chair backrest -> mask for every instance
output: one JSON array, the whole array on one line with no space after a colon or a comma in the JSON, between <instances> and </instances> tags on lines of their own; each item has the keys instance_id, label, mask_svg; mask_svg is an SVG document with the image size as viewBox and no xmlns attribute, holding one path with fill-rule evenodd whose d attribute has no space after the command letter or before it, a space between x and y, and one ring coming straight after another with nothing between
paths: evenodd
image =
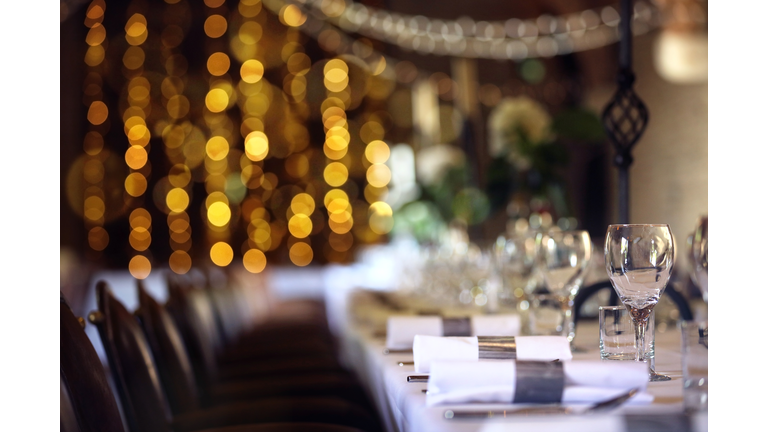
<instances>
[{"instance_id":1,"label":"chair backrest","mask_svg":"<svg viewBox=\"0 0 768 432\"><path fill-rule=\"evenodd\" d=\"M217 347L216 343L217 333L210 309L206 309L206 294L200 289L194 288L187 284L182 279L175 277L169 277L168 282L169 296L166 307L181 334L188 355L191 362L200 395L207 398L207 389L218 381L218 372L216 360Z\"/></svg>"},{"instance_id":2,"label":"chair backrest","mask_svg":"<svg viewBox=\"0 0 768 432\"><path fill-rule=\"evenodd\" d=\"M123 425L117 403L110 387L102 364L94 348L83 329L84 321L76 317L61 296L60 313L60 344L61 430L77 432L124 431Z\"/></svg>"},{"instance_id":3,"label":"chair backrest","mask_svg":"<svg viewBox=\"0 0 768 432\"><path fill-rule=\"evenodd\" d=\"M149 345L136 318L113 296L105 281L99 281L96 286L97 292L98 310L89 314L89 320L97 325L107 356L129 429L133 432L170 432L168 407Z\"/></svg>"},{"instance_id":4,"label":"chair backrest","mask_svg":"<svg viewBox=\"0 0 768 432\"><path fill-rule=\"evenodd\" d=\"M174 415L195 410L200 407L200 402L197 385L191 363L178 328L166 309L146 292L141 280L137 280L138 289L139 307L135 313L143 329L153 355L171 410Z\"/></svg>"}]
</instances>

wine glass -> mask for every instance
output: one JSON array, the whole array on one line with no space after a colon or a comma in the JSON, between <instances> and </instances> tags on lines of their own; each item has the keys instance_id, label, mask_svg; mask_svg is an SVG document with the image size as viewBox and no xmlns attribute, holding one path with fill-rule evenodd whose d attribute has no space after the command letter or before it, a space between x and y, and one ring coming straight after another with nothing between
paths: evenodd
<instances>
[{"instance_id":1,"label":"wine glass","mask_svg":"<svg viewBox=\"0 0 768 432\"><path fill-rule=\"evenodd\" d=\"M583 231L554 231L539 234L538 265L549 291L559 304L562 317L562 334L566 336L572 345L575 337L574 312L574 300L583 283L588 267L592 252L592 245L589 232Z\"/></svg>"},{"instance_id":2,"label":"wine glass","mask_svg":"<svg viewBox=\"0 0 768 432\"><path fill-rule=\"evenodd\" d=\"M651 314L670 278L674 262L674 243L670 228L665 224L626 224L624 225L609 225L605 242L605 260L607 274L619 298L628 310L633 321L635 330L636 361L646 361L645 344L645 334ZM669 379L663 375L657 375L651 369L651 381Z\"/></svg>"},{"instance_id":3,"label":"wine glass","mask_svg":"<svg viewBox=\"0 0 768 432\"><path fill-rule=\"evenodd\" d=\"M503 305L512 307L517 306L518 300L529 294L534 289L535 276L534 272L536 256L535 233L530 232L512 236L500 235L492 246L495 269L501 281L501 285L498 296L500 301Z\"/></svg>"},{"instance_id":4,"label":"wine glass","mask_svg":"<svg viewBox=\"0 0 768 432\"><path fill-rule=\"evenodd\" d=\"M708 216L702 216L698 221L693 235L692 244L692 250L691 254L693 258L694 272L697 284L701 291L704 302L708 302Z\"/></svg>"}]
</instances>

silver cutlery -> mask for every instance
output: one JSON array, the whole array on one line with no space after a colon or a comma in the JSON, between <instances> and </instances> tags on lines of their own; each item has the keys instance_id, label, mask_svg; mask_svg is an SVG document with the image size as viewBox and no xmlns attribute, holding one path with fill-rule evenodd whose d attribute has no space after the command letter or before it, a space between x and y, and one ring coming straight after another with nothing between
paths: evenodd
<instances>
[{"instance_id":1,"label":"silver cutlery","mask_svg":"<svg viewBox=\"0 0 768 432\"><path fill-rule=\"evenodd\" d=\"M583 411L559 405L552 405L540 406L510 410L446 410L443 416L447 419L472 419L503 418L522 415L566 414L591 413L608 411L621 405L640 391L640 388L634 388L629 391L621 395L595 404Z\"/></svg>"}]
</instances>

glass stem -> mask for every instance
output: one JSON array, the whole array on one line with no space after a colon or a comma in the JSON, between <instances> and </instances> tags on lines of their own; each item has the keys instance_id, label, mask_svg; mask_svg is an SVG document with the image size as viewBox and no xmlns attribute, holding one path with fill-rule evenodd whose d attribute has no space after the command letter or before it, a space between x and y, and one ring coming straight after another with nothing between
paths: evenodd
<instances>
[{"instance_id":1,"label":"glass stem","mask_svg":"<svg viewBox=\"0 0 768 432\"><path fill-rule=\"evenodd\" d=\"M562 318L562 323L563 329L562 334L566 336L572 346L575 338L574 311L574 301L572 296L565 296L560 298Z\"/></svg>"},{"instance_id":2,"label":"glass stem","mask_svg":"<svg viewBox=\"0 0 768 432\"><path fill-rule=\"evenodd\" d=\"M636 355L636 361L645 361L645 354L644 350L645 344L645 335L648 325L648 320L647 318L644 320L639 320L636 322L635 329Z\"/></svg>"}]
</instances>

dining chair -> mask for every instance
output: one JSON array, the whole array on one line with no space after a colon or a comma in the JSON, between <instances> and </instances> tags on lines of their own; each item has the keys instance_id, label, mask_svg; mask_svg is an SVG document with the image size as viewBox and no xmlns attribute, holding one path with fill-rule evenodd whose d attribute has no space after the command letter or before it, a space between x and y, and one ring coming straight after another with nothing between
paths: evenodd
<instances>
[{"instance_id":1,"label":"dining chair","mask_svg":"<svg viewBox=\"0 0 768 432\"><path fill-rule=\"evenodd\" d=\"M60 419L61 431L72 432L100 432L105 431L124 432L124 427L116 401L108 382L103 366L94 348L84 330L85 321L75 316L63 296L60 295Z\"/></svg>"},{"instance_id":2,"label":"dining chair","mask_svg":"<svg viewBox=\"0 0 768 432\"><path fill-rule=\"evenodd\" d=\"M272 397L268 399L235 402L202 408L174 415L169 406L149 344L138 322L112 294L105 282L101 281L96 285L98 310L89 314L89 320L96 325L105 348L128 427L131 432L180 432L219 427L261 423L288 422L324 423L358 428L377 432L380 428L374 417L364 409L350 402L336 398L286 397Z\"/></svg>"},{"instance_id":3,"label":"dining chair","mask_svg":"<svg viewBox=\"0 0 768 432\"><path fill-rule=\"evenodd\" d=\"M619 301L614 289L610 281L603 281L581 288L574 300L574 322L576 325L582 317L582 307L588 300L603 290L610 290L611 296L609 301L610 305L618 305ZM670 283L664 291L662 297L666 296L677 308L680 314L681 320L693 320L693 314L689 304L685 297Z\"/></svg>"},{"instance_id":4,"label":"dining chair","mask_svg":"<svg viewBox=\"0 0 768 432\"><path fill-rule=\"evenodd\" d=\"M60 387L61 393L60 416L60 431L65 432L122 432L126 430L118 408L118 403L110 386L103 366L84 330L85 320L76 317L62 295L59 317L60 335ZM130 431L151 431L156 430L179 432L184 431L211 432L360 432L379 429L366 426L362 421L359 428L326 423L329 415L315 412L310 406L303 420L301 412L290 417L285 415L285 409L274 415L261 416L265 421L258 424L243 424L250 420L258 420L260 416L253 414L256 410L270 409L275 407L252 404L242 404L234 409L223 409L194 417L174 419L181 425L172 424L167 427L151 428L129 428ZM338 403L319 408L331 409L331 415L353 417L358 413L337 409L341 407ZM100 312L88 318L94 321L101 321L105 317ZM235 426L215 427L217 422L230 424ZM129 372L134 372L135 367L128 367ZM298 411L304 407L292 407Z\"/></svg>"},{"instance_id":5,"label":"dining chair","mask_svg":"<svg viewBox=\"0 0 768 432\"><path fill-rule=\"evenodd\" d=\"M221 340L217 340L214 312L203 289L184 285L172 280L169 286L169 298L165 306L179 329L190 359L200 391L205 399L210 399L209 391L224 381L232 381L248 375L254 376L260 375L259 370L268 371L271 375L282 371L286 373L295 373L301 370L305 372L344 372L335 357L334 349L323 342L312 338L306 339L298 338L292 339L293 334L284 334L278 340L289 342L270 343L266 340L252 339L245 341L238 347L231 348L227 352Z\"/></svg>"},{"instance_id":6,"label":"dining chair","mask_svg":"<svg viewBox=\"0 0 768 432\"><path fill-rule=\"evenodd\" d=\"M148 294L139 280L137 284L139 295L139 307L135 313L144 331L152 351L173 412L179 413L198 408L201 404L205 406L247 399L277 396L322 396L339 397L357 403L365 398L362 388L356 380L346 371L323 371L300 369L292 371L269 369L271 364L266 365L267 373L272 372L272 376L265 374L260 375L243 368L240 377L232 375L232 380L228 382L222 381L202 390L203 398L198 398L197 386L184 345L177 327L164 307ZM186 401L183 405L172 402L177 400ZM254 370L263 363L255 363Z\"/></svg>"}]
</instances>

